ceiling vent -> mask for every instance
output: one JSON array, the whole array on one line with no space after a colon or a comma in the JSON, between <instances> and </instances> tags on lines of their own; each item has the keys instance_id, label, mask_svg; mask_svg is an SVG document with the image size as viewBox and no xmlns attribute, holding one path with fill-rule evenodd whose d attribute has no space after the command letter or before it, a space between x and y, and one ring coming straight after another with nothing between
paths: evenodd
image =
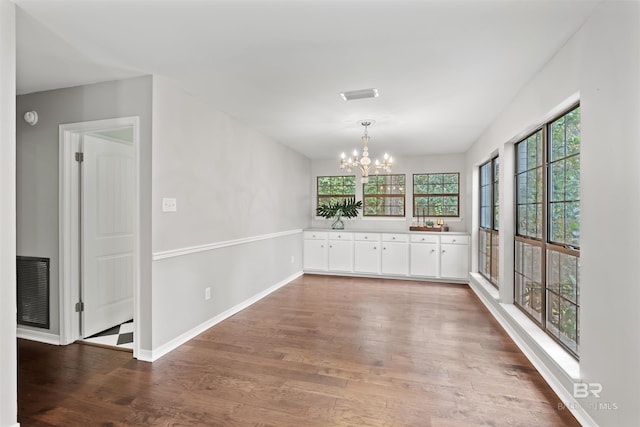
<instances>
[{"instance_id":1,"label":"ceiling vent","mask_svg":"<svg viewBox=\"0 0 640 427\"><path fill-rule=\"evenodd\" d=\"M341 96L345 101L352 100L370 98L374 98L379 96L378 90L374 88L370 88L372 89L367 89L351 91L344 92L340 93Z\"/></svg>"}]
</instances>

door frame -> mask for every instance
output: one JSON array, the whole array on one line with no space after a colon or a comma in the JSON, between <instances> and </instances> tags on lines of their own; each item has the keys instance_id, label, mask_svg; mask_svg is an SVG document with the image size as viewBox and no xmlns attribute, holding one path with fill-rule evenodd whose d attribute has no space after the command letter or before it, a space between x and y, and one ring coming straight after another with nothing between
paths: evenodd
<instances>
[{"instance_id":1,"label":"door frame","mask_svg":"<svg viewBox=\"0 0 640 427\"><path fill-rule=\"evenodd\" d=\"M80 329L80 317L75 310L75 305L79 300L79 280L80 264L79 243L80 239L79 226L79 169L76 165L75 154L82 134L122 127L133 127L134 164L134 212L133 231L134 235L133 266L133 300L134 332L133 357L137 358L140 351L140 250L140 216L139 171L140 155L139 132L139 116L128 117L63 124L59 125L59 263L60 343L65 346L81 338Z\"/></svg>"}]
</instances>

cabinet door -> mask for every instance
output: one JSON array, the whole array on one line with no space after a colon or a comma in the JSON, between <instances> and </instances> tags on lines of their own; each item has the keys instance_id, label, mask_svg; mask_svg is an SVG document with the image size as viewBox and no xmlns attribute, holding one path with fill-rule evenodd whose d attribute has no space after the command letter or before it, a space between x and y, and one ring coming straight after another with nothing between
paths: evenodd
<instances>
[{"instance_id":1,"label":"cabinet door","mask_svg":"<svg viewBox=\"0 0 640 427\"><path fill-rule=\"evenodd\" d=\"M408 251L409 247L408 243L398 242L382 242L381 268L382 274L397 275L408 275L408 260L409 256Z\"/></svg>"},{"instance_id":2,"label":"cabinet door","mask_svg":"<svg viewBox=\"0 0 640 427\"><path fill-rule=\"evenodd\" d=\"M318 240L304 239L304 264L303 268L306 270L320 270L324 271L327 270L327 245L326 240Z\"/></svg>"},{"instance_id":3,"label":"cabinet door","mask_svg":"<svg viewBox=\"0 0 640 427\"><path fill-rule=\"evenodd\" d=\"M464 244L441 244L441 252L440 256L441 260L441 270L440 275L444 278L467 279L469 272L469 255L468 250L469 246Z\"/></svg>"},{"instance_id":4,"label":"cabinet door","mask_svg":"<svg viewBox=\"0 0 640 427\"><path fill-rule=\"evenodd\" d=\"M353 241L328 240L329 247L328 254L328 263L329 271L350 272L353 270Z\"/></svg>"},{"instance_id":5,"label":"cabinet door","mask_svg":"<svg viewBox=\"0 0 640 427\"><path fill-rule=\"evenodd\" d=\"M380 242L376 241L355 241L355 248L354 271L356 272L374 274L379 274L380 258Z\"/></svg>"},{"instance_id":6,"label":"cabinet door","mask_svg":"<svg viewBox=\"0 0 640 427\"><path fill-rule=\"evenodd\" d=\"M410 275L415 276L438 277L439 255L438 247L437 243L412 243L410 246Z\"/></svg>"}]
</instances>

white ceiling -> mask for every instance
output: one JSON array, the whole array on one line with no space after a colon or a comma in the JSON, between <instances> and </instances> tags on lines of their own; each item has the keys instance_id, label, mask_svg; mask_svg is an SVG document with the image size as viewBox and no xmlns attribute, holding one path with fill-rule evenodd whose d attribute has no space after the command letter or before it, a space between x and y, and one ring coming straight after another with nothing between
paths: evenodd
<instances>
[{"instance_id":1,"label":"white ceiling","mask_svg":"<svg viewBox=\"0 0 640 427\"><path fill-rule=\"evenodd\" d=\"M14 0L19 7L17 18L18 94L146 74L159 74L174 80L181 88L254 128L312 158L336 158L343 151L360 148L361 119L373 119L377 123L369 129L372 157L386 150L396 156L464 152L526 83L585 21L599 0L444 0L438 1L372 0L252 0L136 0ZM341 100L339 92L377 87L380 98L349 101Z\"/></svg>"}]
</instances>

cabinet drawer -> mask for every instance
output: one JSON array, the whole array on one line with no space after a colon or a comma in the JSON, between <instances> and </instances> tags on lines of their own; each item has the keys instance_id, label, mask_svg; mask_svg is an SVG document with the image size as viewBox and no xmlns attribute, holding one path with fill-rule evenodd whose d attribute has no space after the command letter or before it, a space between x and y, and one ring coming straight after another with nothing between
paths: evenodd
<instances>
[{"instance_id":1,"label":"cabinet drawer","mask_svg":"<svg viewBox=\"0 0 640 427\"><path fill-rule=\"evenodd\" d=\"M331 240L346 240L350 241L353 240L353 233L346 232L329 232L327 237Z\"/></svg>"},{"instance_id":2,"label":"cabinet drawer","mask_svg":"<svg viewBox=\"0 0 640 427\"><path fill-rule=\"evenodd\" d=\"M303 238L307 240L323 240L327 238L327 232L307 231L306 230L303 234Z\"/></svg>"},{"instance_id":3,"label":"cabinet drawer","mask_svg":"<svg viewBox=\"0 0 640 427\"><path fill-rule=\"evenodd\" d=\"M389 242L408 242L409 238L410 237L406 234L399 234L383 233L382 236L382 241Z\"/></svg>"},{"instance_id":4,"label":"cabinet drawer","mask_svg":"<svg viewBox=\"0 0 640 427\"><path fill-rule=\"evenodd\" d=\"M455 244L468 245L469 243L469 236L465 235L442 235L441 238L441 243L446 244Z\"/></svg>"},{"instance_id":5,"label":"cabinet drawer","mask_svg":"<svg viewBox=\"0 0 640 427\"><path fill-rule=\"evenodd\" d=\"M355 233L355 240L358 241L370 241L379 242L380 240L380 234L376 233Z\"/></svg>"},{"instance_id":6,"label":"cabinet drawer","mask_svg":"<svg viewBox=\"0 0 640 427\"><path fill-rule=\"evenodd\" d=\"M411 242L414 243L438 243L439 236L435 235L424 235L412 234L411 237Z\"/></svg>"}]
</instances>

